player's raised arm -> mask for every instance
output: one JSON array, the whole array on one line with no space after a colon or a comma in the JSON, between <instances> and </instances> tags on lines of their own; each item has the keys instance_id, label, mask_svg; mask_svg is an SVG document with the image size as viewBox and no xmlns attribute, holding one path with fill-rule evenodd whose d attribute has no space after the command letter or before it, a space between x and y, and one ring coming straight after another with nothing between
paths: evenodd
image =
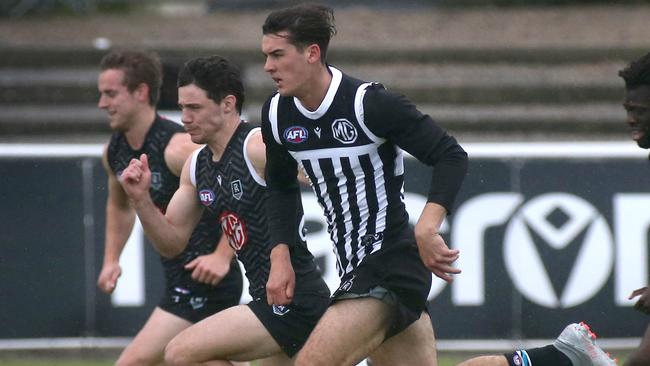
<instances>
[{"instance_id":1,"label":"player's raised arm","mask_svg":"<svg viewBox=\"0 0 650 366\"><path fill-rule=\"evenodd\" d=\"M179 188L172 198L164 215L156 207L148 194L151 183L151 173L149 169L147 156L143 154L139 159L133 159L121 175L120 182L137 212L147 236L151 239L157 251L163 256L171 258L179 254L186 246L192 232L199 220L202 212L196 197L196 190L189 179L189 166L191 159L186 162L181 175Z\"/></svg>"}]
</instances>

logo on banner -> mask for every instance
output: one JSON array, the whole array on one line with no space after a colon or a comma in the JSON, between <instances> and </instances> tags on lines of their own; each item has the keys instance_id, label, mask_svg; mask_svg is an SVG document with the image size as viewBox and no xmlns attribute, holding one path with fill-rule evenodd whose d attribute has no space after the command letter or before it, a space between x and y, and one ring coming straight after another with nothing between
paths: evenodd
<instances>
[{"instance_id":1,"label":"logo on banner","mask_svg":"<svg viewBox=\"0 0 650 366\"><path fill-rule=\"evenodd\" d=\"M533 303L550 308L570 308L584 303L596 296L610 279L614 266L614 248L622 244L615 242L612 230L604 216L589 201L569 193L554 192L542 194L525 202L523 195L513 192L492 192L473 197L462 204L456 212L451 232L455 245L463 254L456 263L463 271L462 276L458 276L452 285L452 296L454 304L468 306L481 306L485 300L486 272L484 267L486 250L486 232L495 227L503 227L502 247L505 269L516 290ZM614 215L617 231L631 231L621 227L622 221L615 218L622 217L623 202L631 201L614 195ZM621 276L627 269L617 265L615 277ZM443 289L438 285L430 294L430 299Z\"/></svg>"},{"instance_id":2,"label":"logo on banner","mask_svg":"<svg viewBox=\"0 0 650 366\"><path fill-rule=\"evenodd\" d=\"M563 193L549 193L535 198L524 204L512 217L505 231L503 247L505 265L517 289L532 302L551 308L567 308L581 304L596 295L608 279L613 263L613 239L608 225L604 217L588 202L574 195ZM542 261L544 257L551 257L556 264L565 264L568 269L565 273L561 273L562 266L553 266L554 271L547 270L553 264Z\"/></svg>"}]
</instances>

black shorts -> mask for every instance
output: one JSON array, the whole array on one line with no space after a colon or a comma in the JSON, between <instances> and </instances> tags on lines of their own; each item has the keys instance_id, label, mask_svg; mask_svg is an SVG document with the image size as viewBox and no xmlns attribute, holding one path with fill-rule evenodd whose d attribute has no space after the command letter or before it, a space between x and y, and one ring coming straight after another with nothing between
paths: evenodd
<instances>
[{"instance_id":1,"label":"black shorts","mask_svg":"<svg viewBox=\"0 0 650 366\"><path fill-rule=\"evenodd\" d=\"M323 281L319 280L313 292L305 293L295 293L292 303L286 306L267 305L266 296L252 301L248 305L284 352L291 358L301 349L320 318L323 315L330 303L329 290Z\"/></svg>"},{"instance_id":2,"label":"black shorts","mask_svg":"<svg viewBox=\"0 0 650 366\"><path fill-rule=\"evenodd\" d=\"M194 282L188 286L179 285L177 286L169 286L158 305L162 309L168 312L192 323L196 323L220 311L239 304L242 292L243 282L240 271L231 271L228 276L228 279L215 287Z\"/></svg>"},{"instance_id":3,"label":"black shorts","mask_svg":"<svg viewBox=\"0 0 650 366\"><path fill-rule=\"evenodd\" d=\"M360 265L341 279L341 285L333 294L334 301L364 297L377 298L394 307L394 314L393 321L388 331L386 339L400 332L419 319L423 312L427 312L427 299L432 281L432 275L422 262L415 242L407 237L402 241L372 254L364 259Z\"/></svg>"}]
</instances>

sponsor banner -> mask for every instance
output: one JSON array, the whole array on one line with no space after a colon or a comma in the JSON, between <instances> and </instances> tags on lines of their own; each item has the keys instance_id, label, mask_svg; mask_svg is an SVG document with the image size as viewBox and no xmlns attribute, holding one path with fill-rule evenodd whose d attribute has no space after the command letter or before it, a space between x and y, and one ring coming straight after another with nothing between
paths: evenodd
<instances>
[{"instance_id":1,"label":"sponsor banner","mask_svg":"<svg viewBox=\"0 0 650 366\"><path fill-rule=\"evenodd\" d=\"M639 337L647 325L647 317L635 311L627 297L632 290L645 285L648 280L648 235L650 223L650 167L645 159L618 158L614 159L471 158L469 171L453 213L444 223L442 233L448 243L462 252L456 265L464 271L450 285L434 277L428 308L439 339L555 338L568 322L588 321L601 337ZM123 262L125 273L118 284L129 288L111 296L101 293L95 285L102 264L106 192L106 177L98 157L70 157L51 159L37 157L28 159L0 159L0 169L6 173L0 183L4 203L0 213L3 224L0 291L5 301L0 302L0 338L26 338L86 336L133 336L162 296L163 280L158 256L140 233L132 236L129 245L137 246L135 260ZM333 254L320 207L310 190L303 193L306 237L331 290L339 286ZM405 198L412 224L416 221L425 202L432 171L414 160L406 159ZM342 120L337 130L344 141L354 137ZM288 131L297 142L303 137L304 131ZM205 203L215 198L209 192L200 192Z\"/></svg>"}]
</instances>

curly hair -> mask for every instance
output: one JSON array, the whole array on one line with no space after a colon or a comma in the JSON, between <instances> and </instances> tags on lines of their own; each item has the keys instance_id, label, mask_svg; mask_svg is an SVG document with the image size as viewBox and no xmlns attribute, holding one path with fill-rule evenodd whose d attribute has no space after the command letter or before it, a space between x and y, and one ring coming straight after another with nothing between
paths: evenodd
<instances>
[{"instance_id":1,"label":"curly hair","mask_svg":"<svg viewBox=\"0 0 650 366\"><path fill-rule=\"evenodd\" d=\"M218 103L228 95L232 95L236 97L236 109L241 114L244 101L244 88L239 68L221 56L214 55L209 57L200 57L189 60L183 66L179 72L177 86L182 87L190 84L194 84L205 91L209 98Z\"/></svg>"},{"instance_id":2,"label":"curly hair","mask_svg":"<svg viewBox=\"0 0 650 366\"><path fill-rule=\"evenodd\" d=\"M619 71L619 76L625 80L626 88L630 89L635 88L639 86L646 85L650 85L650 52L639 59L632 62L623 69Z\"/></svg>"}]
</instances>

